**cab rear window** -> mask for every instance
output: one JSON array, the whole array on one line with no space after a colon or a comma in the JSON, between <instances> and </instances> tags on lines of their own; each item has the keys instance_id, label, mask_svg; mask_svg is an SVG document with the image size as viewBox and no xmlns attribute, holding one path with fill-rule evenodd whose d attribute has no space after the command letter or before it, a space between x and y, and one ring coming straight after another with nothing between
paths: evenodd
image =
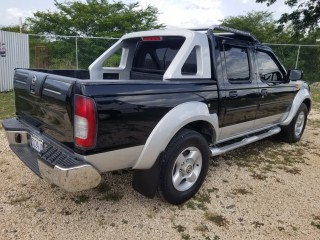
<instances>
[{"instance_id":1,"label":"cab rear window","mask_svg":"<svg viewBox=\"0 0 320 240\"><path fill-rule=\"evenodd\" d=\"M133 70L136 71L164 74L167 69L175 57L185 40L183 37L166 37L168 38L163 37L160 41L156 40L157 41L139 41L136 46L136 49L134 57L133 66Z\"/></svg>"}]
</instances>

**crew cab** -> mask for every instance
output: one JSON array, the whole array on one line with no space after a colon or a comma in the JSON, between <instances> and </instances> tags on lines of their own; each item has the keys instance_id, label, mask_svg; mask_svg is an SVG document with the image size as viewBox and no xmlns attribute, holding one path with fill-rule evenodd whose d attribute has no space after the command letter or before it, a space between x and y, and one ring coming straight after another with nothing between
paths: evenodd
<instances>
[{"instance_id":1,"label":"crew cab","mask_svg":"<svg viewBox=\"0 0 320 240\"><path fill-rule=\"evenodd\" d=\"M311 107L310 88L302 79L302 70L286 70L269 47L262 44L250 33L222 26L213 26L207 29L153 30L126 34L92 63L86 70L15 69L14 84L16 111L16 118L3 120L3 125L12 151L37 175L68 191L79 191L93 188L99 185L102 173L124 169L131 169L133 173L132 185L135 190L148 197L153 198L159 189L164 199L173 204L179 204L189 199L198 191L206 177L210 158L261 139L278 134L285 141L292 143L299 141L303 133Z\"/></svg>"}]
</instances>

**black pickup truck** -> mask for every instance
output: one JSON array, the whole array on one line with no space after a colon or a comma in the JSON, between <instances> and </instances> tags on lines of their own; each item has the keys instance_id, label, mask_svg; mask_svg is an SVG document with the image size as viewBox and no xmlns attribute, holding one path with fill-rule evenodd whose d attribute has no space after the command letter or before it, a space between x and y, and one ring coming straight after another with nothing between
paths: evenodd
<instances>
[{"instance_id":1,"label":"black pickup truck","mask_svg":"<svg viewBox=\"0 0 320 240\"><path fill-rule=\"evenodd\" d=\"M79 191L96 187L101 182L101 173L130 168L133 172L133 188L147 197L153 197L158 190L169 203L178 204L190 199L199 189L205 179L210 157L219 155L231 150L278 133L285 141L293 143L300 140L304 130L311 104L309 86L301 80L302 70L286 70L269 47L263 45L249 33L221 26L213 26L208 29L178 30L159 30L131 33L124 36L90 65L89 70L66 70L16 69L14 79L16 110L16 117L3 121L10 147L23 162L39 176L55 184L68 191ZM120 59L118 67L106 67L111 60Z\"/></svg>"}]
</instances>

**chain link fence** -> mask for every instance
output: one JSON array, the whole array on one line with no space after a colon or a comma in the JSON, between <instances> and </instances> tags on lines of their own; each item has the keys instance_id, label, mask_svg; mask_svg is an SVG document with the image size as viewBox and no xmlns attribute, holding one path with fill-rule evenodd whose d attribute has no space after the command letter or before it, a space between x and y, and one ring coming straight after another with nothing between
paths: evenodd
<instances>
[{"instance_id":1,"label":"chain link fence","mask_svg":"<svg viewBox=\"0 0 320 240\"><path fill-rule=\"evenodd\" d=\"M266 45L270 46L283 64L286 69L299 69L303 70L304 74L303 79L309 83L320 82L320 45L286 44L271 44L267 43Z\"/></svg>"},{"instance_id":2,"label":"chain link fence","mask_svg":"<svg viewBox=\"0 0 320 240\"><path fill-rule=\"evenodd\" d=\"M29 34L30 58L30 68L37 68L60 69L87 69L92 62L119 39L115 38L93 37L83 37L51 35L52 36L37 35Z\"/></svg>"},{"instance_id":3,"label":"chain link fence","mask_svg":"<svg viewBox=\"0 0 320 240\"><path fill-rule=\"evenodd\" d=\"M118 40L117 38L65 36L53 35L51 36L37 35L29 34L30 58L30 68L37 68L62 69L87 69L90 64L107 49ZM304 79L310 83L320 81L320 45L309 45L287 44L271 44L267 43L266 45L270 46L284 65L286 69L300 69L304 71Z\"/></svg>"}]
</instances>

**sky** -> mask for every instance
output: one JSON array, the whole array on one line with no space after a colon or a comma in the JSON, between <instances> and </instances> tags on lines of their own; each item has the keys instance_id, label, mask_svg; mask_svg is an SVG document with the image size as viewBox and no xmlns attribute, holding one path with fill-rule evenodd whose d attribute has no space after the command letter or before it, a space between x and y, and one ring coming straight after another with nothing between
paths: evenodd
<instances>
[{"instance_id":1,"label":"sky","mask_svg":"<svg viewBox=\"0 0 320 240\"><path fill-rule=\"evenodd\" d=\"M230 16L234 16L243 15L253 10L258 11L270 11L274 13L274 18L278 19L282 13L290 12L290 8L285 5L283 0L278 0L275 4L268 8L266 4L256 3L255 0L174 0L123 0L123 2L128 3L139 1L141 6L144 7L149 4L157 7L161 14L158 17L159 22L165 24L169 28L177 28L207 27L215 24L219 24L219 20L223 19ZM0 26L17 25L19 24L19 17L22 17L22 22L26 17L30 17L35 11L44 11L48 10L53 11L56 9L53 0L0 0ZM58 2L64 2L64 0L58 0Z\"/></svg>"}]
</instances>

